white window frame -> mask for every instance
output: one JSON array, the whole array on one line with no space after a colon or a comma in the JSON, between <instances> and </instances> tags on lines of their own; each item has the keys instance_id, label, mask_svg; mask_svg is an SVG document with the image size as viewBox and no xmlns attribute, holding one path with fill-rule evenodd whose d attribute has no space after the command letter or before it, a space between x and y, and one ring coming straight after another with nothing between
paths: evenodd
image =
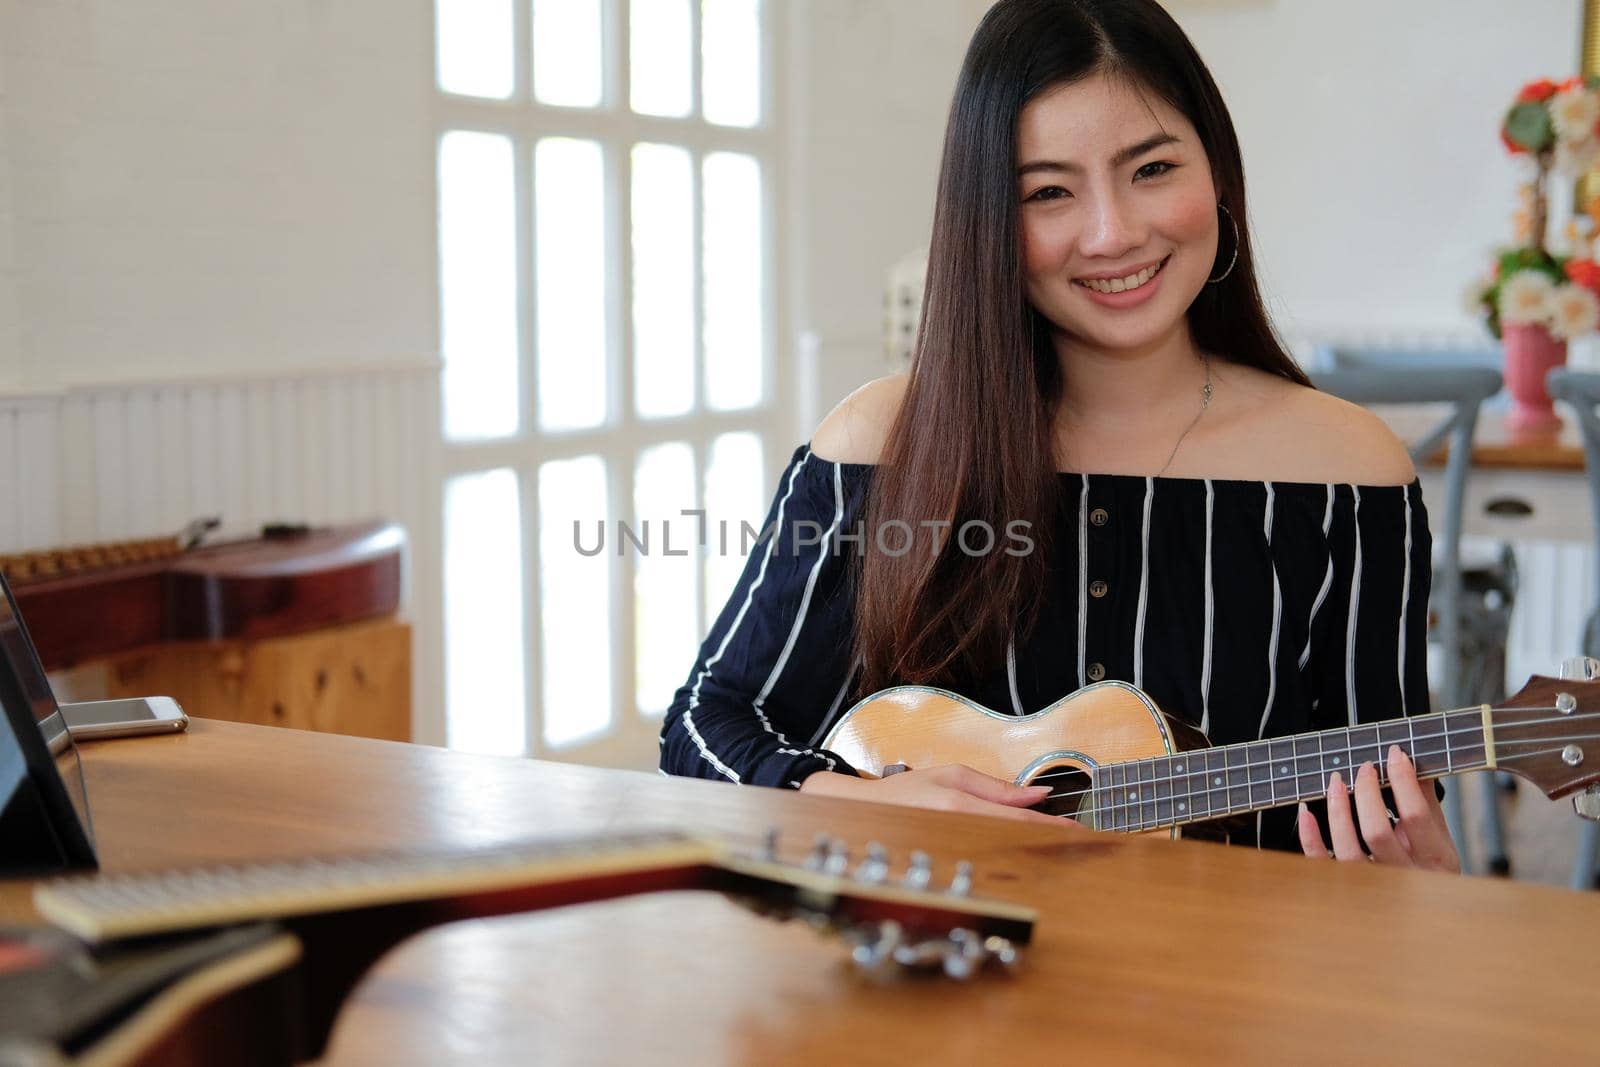
<instances>
[{"instance_id":1,"label":"white window frame","mask_svg":"<svg viewBox=\"0 0 1600 1067\"><path fill-rule=\"evenodd\" d=\"M495 440L443 440L439 501L450 477L506 467L517 473L521 497L526 754L594 765L654 767L660 722L673 693L656 693L647 715L637 707L635 689L634 555L615 551L616 520L632 521L634 469L640 452L653 445L684 441L694 449L698 498L684 507L702 507L711 443L723 433L746 431L759 437L768 482L783 467L796 439L796 405L782 402L796 382L789 308L780 278L791 258L785 256L786 157L780 91L786 80L778 43L789 0L761 0L762 120L755 128L721 127L700 119L699 3L692 3L691 95L697 114L683 120L636 114L628 107L629 0L603 0L603 103L597 108L554 107L534 101L530 68L532 0L514 0L515 87L510 100L481 99L442 92L433 71L437 121L432 156L435 178L441 138L454 129L505 135L512 139L517 207L519 432ZM600 143L604 155L607 234L608 403L606 420L599 428L546 432L537 428L537 286L533 201L533 155L539 138L561 135ZM607 467L609 585L612 706L606 730L555 749L544 743L538 479L542 462L588 455L599 455ZM631 293L630 149L641 141L683 147L691 153L694 207L696 405L687 416L643 420L635 414ZM760 162L763 200L763 400L753 408L725 413L707 409L704 365L702 193L704 157L715 150L748 154ZM693 625L703 637L722 604L706 604L702 571L697 574ZM439 735L444 736L446 711L439 709ZM434 231L438 234L438 191L435 187Z\"/></svg>"}]
</instances>

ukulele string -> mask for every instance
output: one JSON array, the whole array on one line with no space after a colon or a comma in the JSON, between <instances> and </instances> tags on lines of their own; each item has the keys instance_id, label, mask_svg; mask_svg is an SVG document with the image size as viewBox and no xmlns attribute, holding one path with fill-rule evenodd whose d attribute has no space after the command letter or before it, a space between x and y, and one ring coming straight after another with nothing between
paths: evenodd
<instances>
[{"instance_id":1,"label":"ukulele string","mask_svg":"<svg viewBox=\"0 0 1600 1067\"><path fill-rule=\"evenodd\" d=\"M1265 782L1248 782L1222 786L1207 786L1202 789L1176 792L1164 797L1150 797L1143 800L1130 800L1094 807L1096 812L1111 812L1132 808L1138 808L1161 801L1172 803L1184 798L1206 796L1209 803L1209 794L1220 792L1226 793L1238 789L1246 789L1264 784L1271 785L1280 779L1269 779ZM1530 759L1561 752L1561 746L1529 752L1513 753L1497 759L1497 766L1519 760ZM1497 742L1497 749L1504 744L1532 744L1586 739L1587 734L1571 737L1543 738ZM1052 800L1085 796L1093 793L1097 787L1092 786L1086 789L1052 792L1046 799ZM1445 754L1447 749L1420 751L1414 755L1423 758ZM1382 782L1385 761L1380 760L1375 763ZM1296 781L1317 772L1306 772L1288 777ZM1128 783L1135 786L1153 785L1157 783ZM1273 802L1265 807L1277 807L1283 805ZM1197 771L1183 776L1191 777L1195 774L1208 773ZM1104 788L1125 788L1115 784ZM1036 778L1031 784L1040 784ZM1065 773L1083 773L1079 772L1060 772ZM1490 768L1476 768L1481 770Z\"/></svg>"},{"instance_id":2,"label":"ukulele string","mask_svg":"<svg viewBox=\"0 0 1600 1067\"><path fill-rule=\"evenodd\" d=\"M1228 772L1253 769L1280 763L1286 759L1291 762L1301 758L1309 758L1310 753L1291 753L1278 759L1259 760L1210 769L1204 768L1189 772L1178 772L1184 777L1216 771ZM1424 742L1442 739L1455 735L1481 734L1481 725L1475 725L1450 728L1438 733L1427 734L1414 739L1419 746ZM1590 718L1600 718L1600 712L1591 712L1562 715L1511 724L1519 727L1532 726ZM1033 778L1028 784L1042 784L1050 778L1065 777L1086 772L1076 768L1067 768L1059 770L1048 771ZM1286 744L1302 738L1318 737L1318 733L1312 732L1288 737L1263 739L1245 744ZM1505 745L1550 740L1546 738L1527 739L1497 738L1493 740L1496 748ZM1186 755L1191 756L1221 750L1213 748L1202 748L1152 759L1170 758L1177 759ZM1559 710L1554 708L1531 707L1515 709L1519 711L1540 712ZM1416 755L1432 756L1451 751L1448 745L1445 749L1416 753ZM1122 766L1143 761L1127 761L1127 763L1110 764L1106 767ZM1348 752L1366 745L1346 746L1343 751ZM1569 740L1583 740L1587 738L1580 735ZM1387 748L1380 741L1375 747ZM1336 754L1340 752L1338 747L1330 751ZM1328 754L1319 751L1319 757ZM1460 709L1465 712L1477 709Z\"/></svg>"},{"instance_id":3,"label":"ukulele string","mask_svg":"<svg viewBox=\"0 0 1600 1067\"><path fill-rule=\"evenodd\" d=\"M1241 764L1226 768L1201 769L1144 781L1136 781L1124 783L1109 783L1101 787L1092 786L1086 789L1069 790L1052 792L1048 799L1079 797L1092 793L1096 789L1154 786L1159 782L1169 783L1202 775L1264 767L1283 761L1268 761L1248 764ZM1579 741L1591 739L1593 735L1570 735L1570 736L1550 738L1508 739L1496 743L1496 750L1508 745ZM1201 790L1186 790L1183 795L1197 795L1270 783L1279 779L1268 778L1265 782L1257 781L1236 782L1231 785L1209 786ZM1028 785L1044 784L1045 779L1082 775L1088 772L1076 769L1065 769L1040 775L1031 780ZM1452 754L1449 747L1444 748L1423 750L1419 743L1419 751L1409 754L1413 759ZM1304 771L1283 777L1297 779L1317 774L1326 774L1328 769L1324 766L1318 771ZM1387 763L1386 759L1371 761L1382 775ZM1509 758L1527 758L1528 753L1513 753ZM1333 771L1345 771L1350 769L1337 767ZM1101 770L1126 764L1113 764ZM1474 768L1475 771L1493 768ZM1454 773L1446 770L1446 774Z\"/></svg>"},{"instance_id":4,"label":"ukulele string","mask_svg":"<svg viewBox=\"0 0 1600 1067\"><path fill-rule=\"evenodd\" d=\"M1178 819L1158 819L1146 827L1140 818L1140 825L1117 828L1121 831L1137 831L1149 829L1158 829L1199 822L1257 811L1283 807L1290 803L1309 798L1297 798L1296 801L1275 801L1263 805L1227 811L1220 814L1206 814ZM1132 801L1093 808L1096 815L1105 812L1115 812L1133 808L1139 808L1162 801L1173 803L1179 797L1172 796L1142 801ZM1538 758L1561 752L1562 748L1551 748L1528 753L1514 754L1499 760L1498 765L1518 760ZM1071 813L1044 813L1059 818L1075 818ZM1071 794L1052 794L1050 799ZM1203 791L1207 793L1219 790L1208 789ZM1189 797L1196 794L1183 794Z\"/></svg>"}]
</instances>

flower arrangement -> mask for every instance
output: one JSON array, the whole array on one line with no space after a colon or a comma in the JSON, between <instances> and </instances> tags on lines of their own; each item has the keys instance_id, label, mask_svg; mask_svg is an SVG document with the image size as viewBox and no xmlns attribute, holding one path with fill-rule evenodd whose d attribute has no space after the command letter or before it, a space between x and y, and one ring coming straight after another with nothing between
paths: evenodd
<instances>
[{"instance_id":1,"label":"flower arrangement","mask_svg":"<svg viewBox=\"0 0 1600 1067\"><path fill-rule=\"evenodd\" d=\"M1492 276L1474 286L1473 303L1484 311L1488 327L1500 339L1506 326L1541 326L1559 341L1575 340L1600 330L1600 262L1596 256L1595 238L1600 232L1600 197L1587 205L1587 214L1569 223L1564 234L1571 254L1559 255L1547 250L1548 182L1551 172L1576 179L1600 163L1600 78L1572 78L1559 83L1544 78L1523 87L1502 121L1500 135L1507 152L1533 161L1531 178L1519 191L1520 204L1512 219L1516 247L1499 252Z\"/></svg>"}]
</instances>

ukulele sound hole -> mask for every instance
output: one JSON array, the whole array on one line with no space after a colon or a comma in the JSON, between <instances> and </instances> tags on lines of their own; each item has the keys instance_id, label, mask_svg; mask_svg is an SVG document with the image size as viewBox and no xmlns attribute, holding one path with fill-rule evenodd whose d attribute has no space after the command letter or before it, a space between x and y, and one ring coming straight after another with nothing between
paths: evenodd
<instances>
[{"instance_id":1,"label":"ukulele sound hole","mask_svg":"<svg viewBox=\"0 0 1600 1067\"><path fill-rule=\"evenodd\" d=\"M1092 779L1084 770L1069 764L1043 768L1024 784L1051 786L1051 795L1032 807L1046 814L1080 819L1084 816L1092 813L1091 793Z\"/></svg>"}]
</instances>

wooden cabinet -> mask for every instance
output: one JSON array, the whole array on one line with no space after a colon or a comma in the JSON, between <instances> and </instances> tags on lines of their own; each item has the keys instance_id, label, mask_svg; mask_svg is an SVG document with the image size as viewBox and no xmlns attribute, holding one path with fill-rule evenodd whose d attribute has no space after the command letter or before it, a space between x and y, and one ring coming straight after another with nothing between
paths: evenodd
<instances>
[{"instance_id":1,"label":"wooden cabinet","mask_svg":"<svg viewBox=\"0 0 1600 1067\"><path fill-rule=\"evenodd\" d=\"M411 627L402 621L388 618L270 638L208 642L174 642L121 653L72 669L59 679L58 692L63 701L159 695L172 696L191 716L400 741L411 739Z\"/></svg>"}]
</instances>

